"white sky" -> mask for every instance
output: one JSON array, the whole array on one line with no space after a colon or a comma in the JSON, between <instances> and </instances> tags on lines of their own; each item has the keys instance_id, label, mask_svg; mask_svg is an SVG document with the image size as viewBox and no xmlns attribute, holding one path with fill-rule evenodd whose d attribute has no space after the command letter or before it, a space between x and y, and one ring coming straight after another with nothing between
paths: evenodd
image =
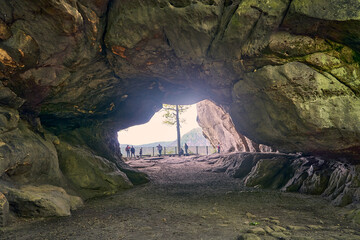
<instances>
[{"instance_id":1,"label":"white sky","mask_svg":"<svg viewBox=\"0 0 360 240\"><path fill-rule=\"evenodd\" d=\"M126 130L122 130L118 132L118 139L119 143L123 144L138 145L155 142L164 141L172 141L176 140L176 126L170 126L162 123L164 119L162 116L164 112L160 111L154 115L148 123L131 127ZM181 118L185 119L187 121L181 125L181 136L193 129L199 127L196 120L197 115L196 104L193 104L187 111L181 114Z\"/></svg>"}]
</instances>

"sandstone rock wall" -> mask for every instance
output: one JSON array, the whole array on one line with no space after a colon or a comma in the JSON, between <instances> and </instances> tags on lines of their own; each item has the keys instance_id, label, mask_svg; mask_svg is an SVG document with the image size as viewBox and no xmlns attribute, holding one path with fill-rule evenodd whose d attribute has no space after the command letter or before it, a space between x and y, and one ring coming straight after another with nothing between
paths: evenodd
<instances>
[{"instance_id":1,"label":"sandstone rock wall","mask_svg":"<svg viewBox=\"0 0 360 240\"><path fill-rule=\"evenodd\" d=\"M216 147L220 145L221 152L270 152L273 150L271 148L266 146L257 144L252 141L245 136L237 132L234 125L230 115L222 108L218 106L211 101L207 100L203 100L197 104L197 121L200 127L202 128L204 136L208 139L213 146Z\"/></svg>"},{"instance_id":2,"label":"sandstone rock wall","mask_svg":"<svg viewBox=\"0 0 360 240\"><path fill-rule=\"evenodd\" d=\"M2 83L12 89L19 97L26 100L19 113L31 122L39 116L42 124L53 132L95 125L116 130L147 121L162 103L193 103L203 99L210 99L219 105L230 106L229 112L237 130L254 141L268 145L285 152L305 152L309 154L339 156L358 162L359 146L359 93L359 32L356 25L359 20L356 1L343 2L331 1L297 1L283 0L255 1L199 0L195 1L143 0L130 1L118 0L100 2L91 0L37 1L1 0L1 69Z\"/></svg>"},{"instance_id":3,"label":"sandstone rock wall","mask_svg":"<svg viewBox=\"0 0 360 240\"><path fill-rule=\"evenodd\" d=\"M235 153L222 156L214 165L213 171L220 172L224 172L233 177L243 179L246 186L260 188L279 189L283 191L295 192L299 192L307 194L320 195L330 200L334 205L341 206L345 206L351 204L358 204L360 201L360 177L359 166L354 166L334 161L326 161L322 159L314 157L303 157L299 155L291 155L275 153Z\"/></svg>"},{"instance_id":4,"label":"sandstone rock wall","mask_svg":"<svg viewBox=\"0 0 360 240\"><path fill-rule=\"evenodd\" d=\"M243 0L203 0L185 1L163 0L60 0L0 0L0 176L8 182L23 184L47 182L62 185L68 190L68 180L58 168L58 153L53 142L60 142L87 154L92 159L106 158L124 171L132 182L145 182L147 177L126 166L120 159L115 131L146 122L165 103L189 104L208 99L221 106L227 106L237 131L257 142L268 145L283 152L302 152L323 157L327 160L334 158L358 164L360 155L360 123L359 94L360 90L359 7L358 1L331 1L273 0L265 1Z\"/></svg>"}]
</instances>

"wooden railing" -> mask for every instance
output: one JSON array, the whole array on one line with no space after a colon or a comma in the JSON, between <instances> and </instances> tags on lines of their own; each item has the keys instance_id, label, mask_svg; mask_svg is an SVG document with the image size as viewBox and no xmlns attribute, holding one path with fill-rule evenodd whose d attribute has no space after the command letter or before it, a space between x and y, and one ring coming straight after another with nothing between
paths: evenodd
<instances>
[{"instance_id":1,"label":"wooden railing","mask_svg":"<svg viewBox=\"0 0 360 240\"><path fill-rule=\"evenodd\" d=\"M191 155L208 155L216 152L215 148L211 146L189 146L188 150L188 154ZM154 147L143 147L142 150L142 155L145 156L158 156L159 154L158 149L155 145ZM178 151L177 147L164 147L163 145L162 155L177 155ZM138 148L135 148L135 155L138 156L139 154L140 147L136 147ZM125 148L121 148L121 151L124 157L126 157L126 153ZM185 148L183 147L184 155L185 153Z\"/></svg>"}]
</instances>

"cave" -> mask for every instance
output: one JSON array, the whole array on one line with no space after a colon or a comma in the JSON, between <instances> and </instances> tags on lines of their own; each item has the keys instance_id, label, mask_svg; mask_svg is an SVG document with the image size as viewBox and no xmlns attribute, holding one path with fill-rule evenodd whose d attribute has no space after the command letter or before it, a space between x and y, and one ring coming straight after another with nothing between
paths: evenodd
<instances>
[{"instance_id":1,"label":"cave","mask_svg":"<svg viewBox=\"0 0 360 240\"><path fill-rule=\"evenodd\" d=\"M240 167L226 170L234 178L244 176L242 169L249 169L256 165L259 173L264 169L278 170L272 165L257 165L265 155L275 153L261 153L259 145L284 154L277 162L285 172L280 179L263 187L274 188L301 189L302 193L321 194L342 206L355 206L354 219L359 219L360 185L360 34L359 25L360 3L356 0L343 1L273 0L265 1L243 0L50 0L0 0L0 225L7 226L9 211L24 217L68 216L86 200L112 195L119 191L150 182L147 174L126 164L122 159L116 134L119 130L147 122L164 104L192 104L207 98L231 118L232 128L240 138L258 144L255 150L238 145L236 151L246 152L240 157L228 156L221 161ZM289 186L283 179L290 172L302 179L303 189L295 179ZM47 211L35 201L29 201L34 194L51 205ZM62 207L53 209L54 192ZM322 186L321 193L310 186L316 181ZM312 181L302 175L301 170L312 176ZM252 187L260 185L253 177ZM215 137L216 133L209 134L208 138Z\"/></svg>"}]
</instances>

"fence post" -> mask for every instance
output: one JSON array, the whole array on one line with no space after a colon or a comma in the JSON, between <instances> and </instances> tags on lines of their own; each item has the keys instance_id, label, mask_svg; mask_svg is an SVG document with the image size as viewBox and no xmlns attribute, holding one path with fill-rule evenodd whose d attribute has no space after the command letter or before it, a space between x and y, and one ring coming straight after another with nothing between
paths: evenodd
<instances>
[{"instance_id":1,"label":"fence post","mask_svg":"<svg viewBox=\"0 0 360 240\"><path fill-rule=\"evenodd\" d=\"M155 147L152 148L153 152L153 157L154 155L154 149Z\"/></svg>"},{"instance_id":2,"label":"fence post","mask_svg":"<svg viewBox=\"0 0 360 240\"><path fill-rule=\"evenodd\" d=\"M166 147L164 147L164 155L166 155Z\"/></svg>"},{"instance_id":3,"label":"fence post","mask_svg":"<svg viewBox=\"0 0 360 240\"><path fill-rule=\"evenodd\" d=\"M206 146L206 155L208 155L208 146Z\"/></svg>"},{"instance_id":4,"label":"fence post","mask_svg":"<svg viewBox=\"0 0 360 240\"><path fill-rule=\"evenodd\" d=\"M198 146L196 146L196 153L198 156Z\"/></svg>"}]
</instances>

